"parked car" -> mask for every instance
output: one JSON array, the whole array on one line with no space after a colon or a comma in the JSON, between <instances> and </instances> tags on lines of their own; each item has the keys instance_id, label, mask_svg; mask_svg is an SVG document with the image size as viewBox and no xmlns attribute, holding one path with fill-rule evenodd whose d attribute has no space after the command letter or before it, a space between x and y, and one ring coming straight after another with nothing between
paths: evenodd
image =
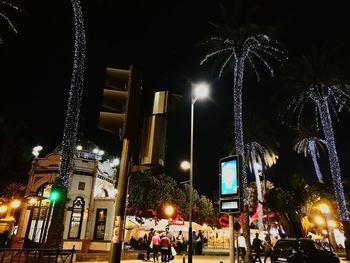
<instances>
[{"instance_id":1,"label":"parked car","mask_svg":"<svg viewBox=\"0 0 350 263\"><path fill-rule=\"evenodd\" d=\"M278 240L274 247L274 250L271 257L273 263L289 262L298 263L311 263L315 262L320 263L339 263L340 261L336 254L327 250L321 245L308 238L299 238L301 239L293 238L287 238Z\"/></svg>"}]
</instances>

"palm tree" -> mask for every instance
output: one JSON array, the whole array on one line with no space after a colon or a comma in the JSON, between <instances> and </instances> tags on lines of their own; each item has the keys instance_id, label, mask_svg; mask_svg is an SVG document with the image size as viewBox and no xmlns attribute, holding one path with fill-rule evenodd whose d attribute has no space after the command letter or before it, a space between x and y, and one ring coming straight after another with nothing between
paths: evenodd
<instances>
[{"instance_id":1,"label":"palm tree","mask_svg":"<svg viewBox=\"0 0 350 263\"><path fill-rule=\"evenodd\" d=\"M340 217L343 222L346 239L350 241L350 224L349 217L347 212L341 176L340 167L335 141L331 112L337 118L339 112L343 109L349 110L350 92L350 85L346 74L342 75L341 59L346 57L344 53L337 53L342 50L338 48L331 49L324 47L320 49L313 49L311 53L306 55L301 55L289 77L289 83L292 84L292 94L290 102L287 108L288 112L293 113L297 120L297 126L300 127L301 118L306 109L309 102L312 102L317 123L320 123L325 139L328 152L329 161L333 185ZM347 248L347 258L350 258L349 248Z\"/></svg>"},{"instance_id":2,"label":"palm tree","mask_svg":"<svg viewBox=\"0 0 350 263\"><path fill-rule=\"evenodd\" d=\"M265 67L272 77L274 76L274 70L271 61L279 61L283 53L278 47L278 43L265 34L259 33L254 25L243 26L239 20L241 12L238 7L233 15L233 22L228 16L224 14L224 19L229 22L222 27L217 26L222 32L220 37L213 37L203 43L207 46L209 50L206 55L202 60L200 64L202 65L211 59L215 58L214 65L219 65L219 78L225 70L230 70L233 75L234 131L235 153L242 157L243 167L245 167L242 116L242 91L245 72L248 65L252 68L258 80L260 80L260 66ZM248 204L247 179L246 170L243 169L242 179L243 191L243 198L245 209L244 235L247 243L249 243L247 247L248 257L250 254L250 243L248 215ZM237 1L238 5L241 2Z\"/></svg>"},{"instance_id":3,"label":"palm tree","mask_svg":"<svg viewBox=\"0 0 350 263\"><path fill-rule=\"evenodd\" d=\"M11 9L20 12L22 12L21 8L15 3L11 2L7 0L0 0L0 20L4 21L14 33L18 33L17 25L11 20L8 14L7 9ZM0 32L0 45L3 44L4 39L3 38L2 34Z\"/></svg>"},{"instance_id":4,"label":"palm tree","mask_svg":"<svg viewBox=\"0 0 350 263\"><path fill-rule=\"evenodd\" d=\"M70 184L71 175L73 171L73 165L77 136L80 110L83 91L83 85L85 65L86 40L84 24L82 13L81 0L71 0L72 7L73 7L75 36L74 39L74 53L73 68L69 94L66 118L65 123L62 142L61 162L59 176L56 180L54 187L60 189L62 193L62 199L61 199L55 203L54 217L51 223L47 243L49 247L59 247L63 237L64 224L63 226L64 215L67 198L67 191Z\"/></svg>"},{"instance_id":5,"label":"palm tree","mask_svg":"<svg viewBox=\"0 0 350 263\"><path fill-rule=\"evenodd\" d=\"M305 129L299 129L298 132L293 148L298 154L299 154L303 153L305 157L310 154L312 159L317 178L320 183L324 183L321 171L320 170L317 160L318 157L319 159L319 154L320 150L324 151L324 145L326 145L326 141L317 137L317 134L313 131L303 128Z\"/></svg>"},{"instance_id":6,"label":"palm tree","mask_svg":"<svg viewBox=\"0 0 350 263\"><path fill-rule=\"evenodd\" d=\"M276 164L278 158L278 154L276 149L278 148L278 142L274 138L276 137L272 129L269 128L272 127L265 122L260 122L261 118L260 118L255 115L254 117L249 117L248 120L245 131L246 142L245 145L245 157L246 163L252 173L254 174L256 183L257 190L258 204L258 222L259 230L263 230L263 196L260 178L263 174L265 169L272 166L272 165Z\"/></svg>"},{"instance_id":7,"label":"palm tree","mask_svg":"<svg viewBox=\"0 0 350 263\"><path fill-rule=\"evenodd\" d=\"M259 230L263 230L263 205L262 207L263 201L263 196L260 178L263 172L263 167L270 167L276 163L278 156L276 152L271 148L267 145L263 145L256 141L252 141L245 144L245 159L247 160L248 166L250 170L255 176L256 185L257 189L258 205L258 224Z\"/></svg>"}]
</instances>

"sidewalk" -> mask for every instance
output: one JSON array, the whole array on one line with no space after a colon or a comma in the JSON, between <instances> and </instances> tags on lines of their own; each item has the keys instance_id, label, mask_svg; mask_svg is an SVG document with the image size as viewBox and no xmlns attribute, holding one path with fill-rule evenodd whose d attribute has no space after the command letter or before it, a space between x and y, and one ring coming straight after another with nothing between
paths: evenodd
<instances>
[{"instance_id":1,"label":"sidewalk","mask_svg":"<svg viewBox=\"0 0 350 263\"><path fill-rule=\"evenodd\" d=\"M198 263L221 263L219 262L225 263L229 263L229 256L193 256L193 262ZM172 263L181 263L185 262L186 263L188 262L187 257L185 257L185 261L183 261L183 257L181 256L176 256L176 258L172 261L169 262ZM147 262L148 261L140 260L135 259L131 260L123 260L120 262L125 263L134 263ZM347 261L343 258L342 257L340 262L348 263L346 262L350 263L350 261ZM109 263L106 261L99 261L99 263ZM79 262L82 263L92 263L90 262ZM271 262L268 258L267 262L269 263ZM149 261L148 262L152 262L154 261ZM262 259L263 261L263 256Z\"/></svg>"}]
</instances>

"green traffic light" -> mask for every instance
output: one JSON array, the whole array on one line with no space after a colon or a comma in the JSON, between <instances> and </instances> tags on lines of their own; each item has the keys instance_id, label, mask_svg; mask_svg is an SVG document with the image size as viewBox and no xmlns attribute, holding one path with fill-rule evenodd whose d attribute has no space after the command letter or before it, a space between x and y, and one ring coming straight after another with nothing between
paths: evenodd
<instances>
[{"instance_id":1,"label":"green traffic light","mask_svg":"<svg viewBox=\"0 0 350 263\"><path fill-rule=\"evenodd\" d=\"M57 201L59 199L60 195L58 191L53 191L50 193L49 200L52 201Z\"/></svg>"}]
</instances>

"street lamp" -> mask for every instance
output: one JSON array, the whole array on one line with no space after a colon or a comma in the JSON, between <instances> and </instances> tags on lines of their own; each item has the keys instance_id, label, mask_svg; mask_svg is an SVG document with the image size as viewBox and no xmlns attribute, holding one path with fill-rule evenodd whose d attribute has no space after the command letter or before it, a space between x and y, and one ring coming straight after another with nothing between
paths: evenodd
<instances>
[{"instance_id":1,"label":"street lamp","mask_svg":"<svg viewBox=\"0 0 350 263\"><path fill-rule=\"evenodd\" d=\"M171 218L171 217L174 213L174 207L170 205L168 205L164 208L166 209L164 210L166 215L170 218Z\"/></svg>"},{"instance_id":2,"label":"street lamp","mask_svg":"<svg viewBox=\"0 0 350 263\"><path fill-rule=\"evenodd\" d=\"M192 217L193 195L193 145L194 111L194 106L197 100L198 99L202 99L206 98L209 94L209 85L203 82L204 83L199 83L192 86L191 103L191 129L190 152L190 175L189 182L190 186L189 191L189 244L188 259L188 263L192 263L193 246L192 241Z\"/></svg>"},{"instance_id":3,"label":"street lamp","mask_svg":"<svg viewBox=\"0 0 350 263\"><path fill-rule=\"evenodd\" d=\"M35 157L36 159L38 157L40 152L43 148L43 147L39 145L34 147L33 148L32 153Z\"/></svg>"},{"instance_id":4,"label":"street lamp","mask_svg":"<svg viewBox=\"0 0 350 263\"><path fill-rule=\"evenodd\" d=\"M181 169L186 171L187 170L191 169L190 168L190 162L186 161L182 161L180 164Z\"/></svg>"}]
</instances>

